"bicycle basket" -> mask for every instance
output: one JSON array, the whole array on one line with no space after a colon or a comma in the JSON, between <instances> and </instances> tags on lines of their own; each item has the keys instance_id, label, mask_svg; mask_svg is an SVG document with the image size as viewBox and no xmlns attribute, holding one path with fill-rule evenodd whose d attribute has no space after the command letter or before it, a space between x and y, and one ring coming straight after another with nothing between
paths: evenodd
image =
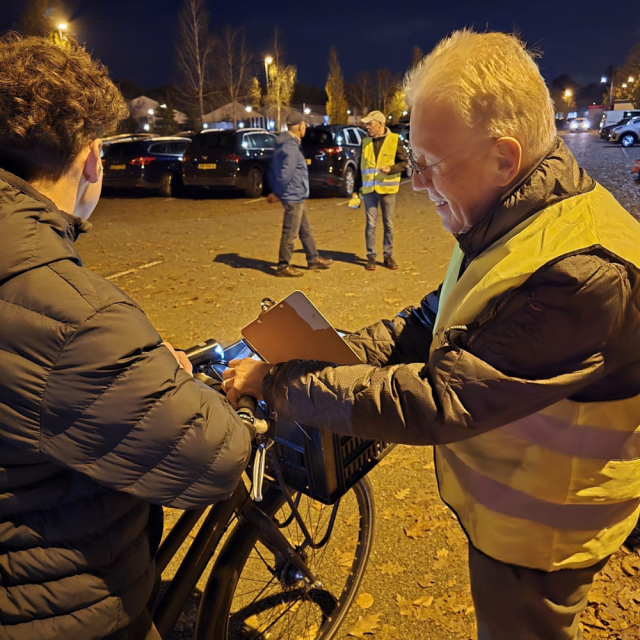
<instances>
[{"instance_id":1,"label":"bicycle basket","mask_svg":"<svg viewBox=\"0 0 640 640\"><path fill-rule=\"evenodd\" d=\"M323 429L304 426L278 418L276 441L272 449L272 455L276 455L281 466L286 484L293 489L299 491L315 500L329 505L334 503L352 488L354 484L368 473L395 446L381 441L333 434Z\"/></svg>"}]
</instances>

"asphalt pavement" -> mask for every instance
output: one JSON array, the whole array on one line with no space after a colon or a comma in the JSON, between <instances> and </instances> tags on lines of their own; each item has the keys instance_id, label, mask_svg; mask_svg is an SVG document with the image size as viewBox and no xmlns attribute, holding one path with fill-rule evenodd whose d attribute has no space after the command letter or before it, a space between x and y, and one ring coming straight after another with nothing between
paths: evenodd
<instances>
[{"instance_id":1,"label":"asphalt pavement","mask_svg":"<svg viewBox=\"0 0 640 640\"><path fill-rule=\"evenodd\" d=\"M141 305L165 339L182 349L211 336L226 344L238 338L241 327L257 317L262 297L280 299L296 289L303 290L336 327L352 330L391 316L437 287L445 273L454 239L442 229L436 210L424 194L414 193L407 181L401 186L396 213L396 258L401 268L393 273L381 265L381 222L378 236L379 264L375 272L365 271L364 210L348 210L345 200L333 197L312 198L307 209L321 254L335 260L328 271L306 271L303 251L298 245L293 262L306 272L301 279L276 278L275 272L283 209L262 199L249 200L234 194L211 194L192 200L127 194L103 198L91 220L95 228L77 242L86 266L111 279ZM368 596L356 603L338 638L465 640L476 636L466 565L466 541L453 517L439 500L434 477L431 448L400 447L370 474L374 485L378 513L373 554L360 592ZM640 148L625 149L600 141L594 133L565 134L564 138L582 165L636 216L640 214L638 187L629 177L635 159L640 157ZM190 638L195 607L192 602L172 638ZM586 629L586 637L600 640L617 637L594 626ZM177 514L167 511L168 521L174 521Z\"/></svg>"}]
</instances>

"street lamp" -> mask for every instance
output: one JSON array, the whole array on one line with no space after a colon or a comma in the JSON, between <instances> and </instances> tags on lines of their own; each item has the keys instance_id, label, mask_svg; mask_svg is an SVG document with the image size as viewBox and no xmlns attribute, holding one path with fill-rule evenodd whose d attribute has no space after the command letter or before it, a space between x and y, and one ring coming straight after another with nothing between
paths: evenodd
<instances>
[{"instance_id":1,"label":"street lamp","mask_svg":"<svg viewBox=\"0 0 640 640\"><path fill-rule=\"evenodd\" d=\"M570 89L566 89L564 93L564 97L566 98L570 98L572 95L572 91Z\"/></svg>"},{"instance_id":2,"label":"street lamp","mask_svg":"<svg viewBox=\"0 0 640 640\"><path fill-rule=\"evenodd\" d=\"M249 105L245 107L245 110L247 113L251 113L252 111L252 107Z\"/></svg>"},{"instance_id":3,"label":"street lamp","mask_svg":"<svg viewBox=\"0 0 640 640\"><path fill-rule=\"evenodd\" d=\"M628 81L629 83L633 83L634 82L634 78L633 76L629 76Z\"/></svg>"},{"instance_id":4,"label":"street lamp","mask_svg":"<svg viewBox=\"0 0 640 640\"><path fill-rule=\"evenodd\" d=\"M305 115L309 115L311 113L311 109L307 107L307 108L304 109L304 111Z\"/></svg>"},{"instance_id":5,"label":"street lamp","mask_svg":"<svg viewBox=\"0 0 640 640\"><path fill-rule=\"evenodd\" d=\"M267 56L264 61L265 65L265 73L267 92L268 90L269 85L268 70L268 66L273 63L273 59L271 56Z\"/></svg>"},{"instance_id":6,"label":"street lamp","mask_svg":"<svg viewBox=\"0 0 640 640\"><path fill-rule=\"evenodd\" d=\"M64 40L63 32L66 32L68 28L68 24L66 23L59 23L57 26L59 38L60 38L60 40L61 44Z\"/></svg>"}]
</instances>

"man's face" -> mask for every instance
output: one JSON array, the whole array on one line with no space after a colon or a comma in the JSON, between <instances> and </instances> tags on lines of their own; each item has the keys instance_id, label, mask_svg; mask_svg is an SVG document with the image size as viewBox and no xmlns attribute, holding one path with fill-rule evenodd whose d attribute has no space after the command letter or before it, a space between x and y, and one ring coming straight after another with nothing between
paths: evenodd
<instances>
[{"instance_id":1,"label":"man's face","mask_svg":"<svg viewBox=\"0 0 640 640\"><path fill-rule=\"evenodd\" d=\"M375 138L380 136L384 133L385 125L375 120L365 124L365 128L369 137Z\"/></svg>"},{"instance_id":2,"label":"man's face","mask_svg":"<svg viewBox=\"0 0 640 640\"><path fill-rule=\"evenodd\" d=\"M412 109L410 136L412 150L420 168L438 163L435 167L425 169L420 175L414 172L412 180L414 191L427 191L430 199L435 202L445 229L452 233L464 233L486 216L498 202L505 188L500 183L496 158L492 151L496 141L468 127L446 102L431 102L424 100Z\"/></svg>"}]
</instances>

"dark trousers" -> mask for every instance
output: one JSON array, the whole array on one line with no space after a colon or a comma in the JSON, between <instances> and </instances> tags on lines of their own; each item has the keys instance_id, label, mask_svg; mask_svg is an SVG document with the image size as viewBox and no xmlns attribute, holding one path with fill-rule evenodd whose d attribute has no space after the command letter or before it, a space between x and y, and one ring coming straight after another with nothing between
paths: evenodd
<instances>
[{"instance_id":1,"label":"dark trousers","mask_svg":"<svg viewBox=\"0 0 640 640\"><path fill-rule=\"evenodd\" d=\"M161 640L161 637L153 624L151 617L146 607L141 614L129 625L113 634L106 637L105 640Z\"/></svg>"},{"instance_id":2,"label":"dark trousers","mask_svg":"<svg viewBox=\"0 0 640 640\"><path fill-rule=\"evenodd\" d=\"M315 243L311 226L306 213L306 202L298 203L284 203L285 208L284 212L282 233L279 250L278 267L285 267L289 265L293 254L295 240L299 236L305 252L308 264L314 263L318 258L318 253Z\"/></svg>"},{"instance_id":3,"label":"dark trousers","mask_svg":"<svg viewBox=\"0 0 640 640\"><path fill-rule=\"evenodd\" d=\"M384 228L383 247L383 252L384 258L389 258L393 256L393 251L394 229L393 219L396 201L396 194L379 194L374 192L363 195L363 199L366 216L365 234L366 248L368 258L376 258L376 231L378 215L378 207L380 206Z\"/></svg>"},{"instance_id":4,"label":"dark trousers","mask_svg":"<svg viewBox=\"0 0 640 640\"><path fill-rule=\"evenodd\" d=\"M471 587L478 625L478 640L582 640L579 624L580 616L588 604L588 594L595 576L607 563L608 558L588 568L559 570L554 572L546 572L502 563L490 558L470 545L469 550L469 560Z\"/></svg>"}]
</instances>

